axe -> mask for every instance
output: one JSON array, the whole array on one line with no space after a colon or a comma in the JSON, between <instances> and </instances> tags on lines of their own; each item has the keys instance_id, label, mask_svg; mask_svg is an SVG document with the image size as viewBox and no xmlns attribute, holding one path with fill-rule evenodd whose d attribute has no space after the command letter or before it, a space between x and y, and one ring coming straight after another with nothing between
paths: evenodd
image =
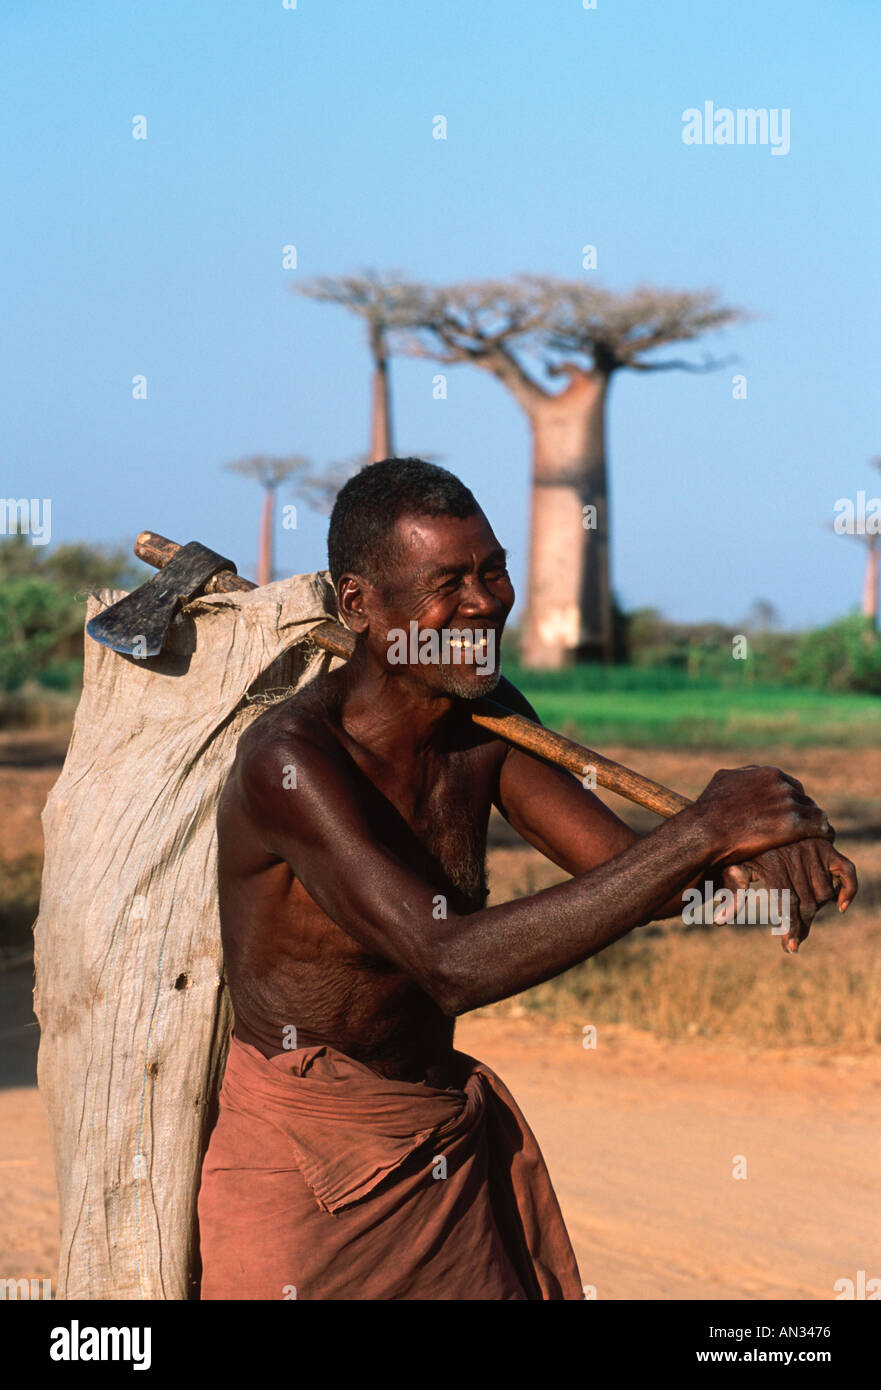
<instances>
[{"instance_id":1,"label":"axe","mask_svg":"<svg viewBox=\"0 0 881 1390\"><path fill-rule=\"evenodd\" d=\"M234 563L194 540L182 546L153 532L140 532L133 548L136 556L159 569L157 574L87 623L87 631L94 640L120 652L142 658L160 653L170 622L181 605L198 594L251 590L258 586L237 574ZM555 764L583 779L592 768L596 784L667 818L691 803L688 798L485 697L472 703L471 720L512 744ZM309 638L319 648L346 660L352 655L356 635L336 621L328 620L310 629ZM503 676L499 686L510 688Z\"/></svg>"}]
</instances>

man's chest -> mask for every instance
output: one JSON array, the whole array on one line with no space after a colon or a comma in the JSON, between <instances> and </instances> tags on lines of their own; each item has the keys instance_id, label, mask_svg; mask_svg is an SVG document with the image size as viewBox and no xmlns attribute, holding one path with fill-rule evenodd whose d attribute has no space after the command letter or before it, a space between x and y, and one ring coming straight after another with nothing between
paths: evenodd
<instances>
[{"instance_id":1,"label":"man's chest","mask_svg":"<svg viewBox=\"0 0 881 1390\"><path fill-rule=\"evenodd\" d=\"M404 771L370 769L370 774L359 780L359 798L376 836L415 870L437 880L431 868L437 868L462 897L456 904L458 910L472 910L483 905L486 897L485 860L487 825L497 783L497 771L484 750L478 749L433 759L429 765Z\"/></svg>"}]
</instances>

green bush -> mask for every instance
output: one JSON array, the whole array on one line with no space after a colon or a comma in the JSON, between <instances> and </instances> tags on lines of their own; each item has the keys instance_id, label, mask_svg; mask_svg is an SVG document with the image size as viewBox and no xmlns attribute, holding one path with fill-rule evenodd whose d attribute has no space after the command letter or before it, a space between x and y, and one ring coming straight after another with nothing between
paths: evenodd
<instances>
[{"instance_id":1,"label":"green bush","mask_svg":"<svg viewBox=\"0 0 881 1390\"><path fill-rule=\"evenodd\" d=\"M756 626L747 618L738 626L709 622L693 624L671 622L654 608L643 608L624 615L616 606L616 665L579 665L552 673L529 672L530 685L537 689L547 673L551 680L550 690L609 690L725 688L734 690L755 685L769 685L881 694L881 636L871 620L854 613L823 628L797 633ZM735 660L733 643L736 637L747 638L747 658Z\"/></svg>"},{"instance_id":2,"label":"green bush","mask_svg":"<svg viewBox=\"0 0 881 1390\"><path fill-rule=\"evenodd\" d=\"M81 687L83 676L83 662L81 658L73 657L66 660L51 660L39 673L37 678L40 686L46 689L62 692L69 692Z\"/></svg>"},{"instance_id":3,"label":"green bush","mask_svg":"<svg viewBox=\"0 0 881 1390\"><path fill-rule=\"evenodd\" d=\"M801 634L797 646L793 675L795 683L821 689L859 691L881 695L881 637L871 620L854 613L825 627Z\"/></svg>"},{"instance_id":4,"label":"green bush","mask_svg":"<svg viewBox=\"0 0 881 1390\"><path fill-rule=\"evenodd\" d=\"M82 608L73 598L50 581L38 576L27 576L9 580L0 587L0 688L9 692L20 686L26 679L36 677L57 653L59 648L75 640L82 625Z\"/></svg>"},{"instance_id":5,"label":"green bush","mask_svg":"<svg viewBox=\"0 0 881 1390\"><path fill-rule=\"evenodd\" d=\"M0 692L17 692L28 682L38 682L43 688L63 692L72 691L81 681L83 657L83 628L87 593L91 588L130 588L149 572L141 565L142 576L125 553L82 543L67 543L51 549L31 545L25 534L17 533L0 542Z\"/></svg>"}]
</instances>

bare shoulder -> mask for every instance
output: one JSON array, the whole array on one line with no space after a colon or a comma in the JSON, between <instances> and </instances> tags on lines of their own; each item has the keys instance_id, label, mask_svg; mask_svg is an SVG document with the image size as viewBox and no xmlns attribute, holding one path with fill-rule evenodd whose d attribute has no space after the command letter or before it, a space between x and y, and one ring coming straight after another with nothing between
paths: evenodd
<instances>
[{"instance_id":1,"label":"bare shoulder","mask_svg":"<svg viewBox=\"0 0 881 1390\"><path fill-rule=\"evenodd\" d=\"M270 707L247 727L238 742L235 759L227 784L230 791L252 796L277 786L286 766L304 766L339 753L339 745L332 731L339 705L339 689L331 674L317 678L302 691Z\"/></svg>"}]
</instances>

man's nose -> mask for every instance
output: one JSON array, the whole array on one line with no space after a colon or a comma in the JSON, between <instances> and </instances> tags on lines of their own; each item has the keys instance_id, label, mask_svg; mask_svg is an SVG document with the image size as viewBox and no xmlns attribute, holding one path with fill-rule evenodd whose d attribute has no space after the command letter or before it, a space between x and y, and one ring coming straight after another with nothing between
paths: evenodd
<instances>
[{"instance_id":1,"label":"man's nose","mask_svg":"<svg viewBox=\"0 0 881 1390\"><path fill-rule=\"evenodd\" d=\"M478 576L472 576L464 582L462 594L459 605L459 610L462 615L472 618L485 618L499 620L505 615L505 605L487 587Z\"/></svg>"}]
</instances>

